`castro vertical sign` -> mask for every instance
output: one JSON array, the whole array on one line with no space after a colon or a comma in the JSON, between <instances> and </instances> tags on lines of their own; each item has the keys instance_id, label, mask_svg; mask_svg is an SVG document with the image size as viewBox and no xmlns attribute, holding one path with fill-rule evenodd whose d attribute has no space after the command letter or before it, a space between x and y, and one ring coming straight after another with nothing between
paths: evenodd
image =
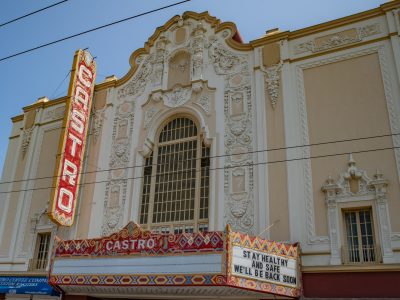
<instances>
[{"instance_id":1,"label":"castro vertical sign","mask_svg":"<svg viewBox=\"0 0 400 300\"><path fill-rule=\"evenodd\" d=\"M74 218L78 192L82 169L82 165L88 128L94 88L96 72L96 64L93 57L88 51L82 50L77 50L74 57L63 125L63 130L61 134L54 178L52 195L50 200L49 215L52 220L57 223L64 226L72 226Z\"/></svg>"}]
</instances>

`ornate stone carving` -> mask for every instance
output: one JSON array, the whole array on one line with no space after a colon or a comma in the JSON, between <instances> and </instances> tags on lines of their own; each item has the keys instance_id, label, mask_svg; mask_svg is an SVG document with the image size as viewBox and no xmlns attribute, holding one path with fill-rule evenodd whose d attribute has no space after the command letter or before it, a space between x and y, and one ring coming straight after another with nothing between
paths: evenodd
<instances>
[{"instance_id":1,"label":"ornate stone carving","mask_svg":"<svg viewBox=\"0 0 400 300\"><path fill-rule=\"evenodd\" d=\"M139 70L136 75L131 78L128 83L121 88L118 92L118 97L120 98L125 97L130 95L134 95L139 96L144 90L149 78L151 77L153 69L153 63L154 59L153 55L148 55L141 63Z\"/></svg>"},{"instance_id":2,"label":"ornate stone carving","mask_svg":"<svg viewBox=\"0 0 400 300\"><path fill-rule=\"evenodd\" d=\"M347 171L340 174L339 180L335 181L330 175L322 189L326 198L326 203L328 207L328 219L330 232L331 250L331 264L341 264L341 245L339 219L340 208L338 206L339 203L347 203L352 202L357 208L357 202L367 200L374 201L378 218L377 223L379 230L384 262L390 262L393 258L393 253L391 243L391 231L389 221L387 198L387 191L386 189L388 182L378 170L372 180L368 177L366 172L355 165L357 164L350 153Z\"/></svg>"},{"instance_id":3,"label":"ornate stone carving","mask_svg":"<svg viewBox=\"0 0 400 300\"><path fill-rule=\"evenodd\" d=\"M396 233L392 233L391 236L391 240L396 242L400 242L400 233L398 232L394 232Z\"/></svg>"},{"instance_id":4,"label":"ornate stone carving","mask_svg":"<svg viewBox=\"0 0 400 300\"><path fill-rule=\"evenodd\" d=\"M106 185L106 189L104 205L104 215L102 225L102 235L107 235L118 230L122 225L123 213L126 201L127 177L127 170L130 160L131 141L133 133L133 127L135 103L126 101L117 106L113 125L112 144L109 166L110 171L108 177L108 181Z\"/></svg>"},{"instance_id":5,"label":"ornate stone carving","mask_svg":"<svg viewBox=\"0 0 400 300\"><path fill-rule=\"evenodd\" d=\"M22 157L24 157L28 149L31 139L34 128L34 125L33 127L26 129L23 130L22 135L22 141L21 145Z\"/></svg>"},{"instance_id":6,"label":"ornate stone carving","mask_svg":"<svg viewBox=\"0 0 400 300\"><path fill-rule=\"evenodd\" d=\"M104 201L104 216L102 228L102 235L105 236L111 234L116 231L120 229L121 226L123 226L122 221L122 217L123 215L121 211L124 206L125 202L127 186L127 179L121 179L119 180L113 180L107 183L106 190L106 196L108 196L108 201Z\"/></svg>"},{"instance_id":7,"label":"ornate stone carving","mask_svg":"<svg viewBox=\"0 0 400 300\"><path fill-rule=\"evenodd\" d=\"M146 128L147 129L152 120L154 116L154 115L160 110L155 107L151 107L145 112L144 123L144 128Z\"/></svg>"},{"instance_id":8,"label":"ornate stone carving","mask_svg":"<svg viewBox=\"0 0 400 300\"><path fill-rule=\"evenodd\" d=\"M46 120L52 119L53 120L63 118L65 110L65 106L61 106L63 107L58 107L54 109L50 110L46 110L44 118Z\"/></svg>"},{"instance_id":9,"label":"ornate stone carving","mask_svg":"<svg viewBox=\"0 0 400 300\"><path fill-rule=\"evenodd\" d=\"M192 50L192 62L193 60L192 80L194 80L201 79L203 70L202 71L203 65L203 56L205 40L205 34L206 30L201 22L200 21L194 29L193 28L192 35L193 37L191 46Z\"/></svg>"},{"instance_id":10,"label":"ornate stone carving","mask_svg":"<svg viewBox=\"0 0 400 300\"><path fill-rule=\"evenodd\" d=\"M169 42L163 34L156 43L156 54L155 54L152 78L153 86L160 86L162 85L164 66L164 62L166 54L166 46Z\"/></svg>"},{"instance_id":11,"label":"ornate stone carving","mask_svg":"<svg viewBox=\"0 0 400 300\"><path fill-rule=\"evenodd\" d=\"M301 54L307 52L318 52L338 47L349 44L358 42L362 40L367 37L375 35L381 33L380 24L376 23L357 28L348 29L343 31L328 35L316 38L299 44L295 46L294 51L295 54Z\"/></svg>"},{"instance_id":12,"label":"ornate stone carving","mask_svg":"<svg viewBox=\"0 0 400 300\"><path fill-rule=\"evenodd\" d=\"M191 97L192 91L191 87L187 87L183 88L183 87L179 85L175 85L172 90L163 94L164 104L169 107L177 107L182 105L189 101Z\"/></svg>"},{"instance_id":13,"label":"ornate stone carving","mask_svg":"<svg viewBox=\"0 0 400 300\"><path fill-rule=\"evenodd\" d=\"M226 89L224 97L225 127L225 143L226 149L224 189L225 191L225 222L230 224L234 230L251 233L254 232L254 224L253 173L252 160L250 156L242 153L247 153L253 151L252 140L252 117L251 86L246 86L233 89ZM237 103L239 101L239 108L233 108ZM229 80L228 75L225 80Z\"/></svg>"},{"instance_id":14,"label":"ornate stone carving","mask_svg":"<svg viewBox=\"0 0 400 300\"><path fill-rule=\"evenodd\" d=\"M176 70L181 73L184 73L190 66L190 61L186 58L188 57L185 57L180 60L178 60L174 62L170 62L169 66L171 67L169 68Z\"/></svg>"},{"instance_id":15,"label":"ornate stone carving","mask_svg":"<svg viewBox=\"0 0 400 300\"><path fill-rule=\"evenodd\" d=\"M213 42L209 47L209 56L210 60L213 64L215 72L218 74L227 74L235 71L237 67L245 61L243 56L236 55L232 51L228 50L222 46L219 42Z\"/></svg>"},{"instance_id":16,"label":"ornate stone carving","mask_svg":"<svg viewBox=\"0 0 400 300\"><path fill-rule=\"evenodd\" d=\"M102 130L105 116L105 112L106 108L102 108L104 109L95 110L93 113L93 117L92 130L93 139L94 143L97 143L98 138Z\"/></svg>"},{"instance_id":17,"label":"ornate stone carving","mask_svg":"<svg viewBox=\"0 0 400 300\"><path fill-rule=\"evenodd\" d=\"M270 67L265 70L266 75L265 78L266 88L266 92L269 96L272 107L274 110L277 103L278 97L279 95L280 77L281 70L283 63L281 62L278 64Z\"/></svg>"},{"instance_id":18,"label":"ornate stone carving","mask_svg":"<svg viewBox=\"0 0 400 300\"><path fill-rule=\"evenodd\" d=\"M207 94L202 94L195 103L199 105L206 113L208 116L210 113L210 96Z\"/></svg>"}]
</instances>

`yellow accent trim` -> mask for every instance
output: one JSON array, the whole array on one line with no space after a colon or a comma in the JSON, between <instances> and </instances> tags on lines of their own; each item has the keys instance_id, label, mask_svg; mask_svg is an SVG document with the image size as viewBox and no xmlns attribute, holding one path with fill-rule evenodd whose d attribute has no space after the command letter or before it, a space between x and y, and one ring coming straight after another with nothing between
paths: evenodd
<instances>
[{"instance_id":1,"label":"yellow accent trim","mask_svg":"<svg viewBox=\"0 0 400 300\"><path fill-rule=\"evenodd\" d=\"M277 42L283 40L288 39L291 33L289 32L291 31L286 31L278 33L271 35L265 36L255 40L250 41L250 43L254 48Z\"/></svg>"},{"instance_id":2,"label":"yellow accent trim","mask_svg":"<svg viewBox=\"0 0 400 300\"><path fill-rule=\"evenodd\" d=\"M389 34L388 36L381 37L375 39L353 44L341 47L339 47L329 50L311 54L309 55L289 60L290 63L294 63L300 61L316 57L323 55L330 54L336 52L353 48L363 46L369 44L375 43L386 40L390 39L390 38Z\"/></svg>"},{"instance_id":3,"label":"yellow accent trim","mask_svg":"<svg viewBox=\"0 0 400 300\"><path fill-rule=\"evenodd\" d=\"M302 266L301 271L303 273L331 273L352 272L386 272L390 271L396 272L400 271L400 264L365 264L363 265L349 265L327 266Z\"/></svg>"},{"instance_id":4,"label":"yellow accent trim","mask_svg":"<svg viewBox=\"0 0 400 300\"><path fill-rule=\"evenodd\" d=\"M329 251L317 251L315 252L303 252L302 251L301 256L305 256L320 255L329 255L332 253Z\"/></svg>"},{"instance_id":5,"label":"yellow accent trim","mask_svg":"<svg viewBox=\"0 0 400 300\"><path fill-rule=\"evenodd\" d=\"M209 255L221 255L223 259L224 251L217 251L213 252L209 251L211 252L184 252L168 253L160 254L158 253L154 254L150 254L146 253L144 254L139 252L135 253L126 254L104 255L88 255L64 256L55 256L53 261L75 259L73 260L82 259L89 259L106 258L111 260L114 259L120 259L136 257L148 257L171 256L171 257L178 256L186 256Z\"/></svg>"},{"instance_id":6,"label":"yellow accent trim","mask_svg":"<svg viewBox=\"0 0 400 300\"><path fill-rule=\"evenodd\" d=\"M113 80L106 81L96 85L95 86L94 90L95 92L112 87L115 87L116 85L117 79L113 79Z\"/></svg>"},{"instance_id":7,"label":"yellow accent trim","mask_svg":"<svg viewBox=\"0 0 400 300\"><path fill-rule=\"evenodd\" d=\"M16 276L21 277L30 276L34 276L47 277L48 275L48 271L45 271L45 270L41 272L39 271L14 271L0 272L0 276ZM24 264L19 264L22 265ZM4 264L6 264L5 262Z\"/></svg>"},{"instance_id":8,"label":"yellow accent trim","mask_svg":"<svg viewBox=\"0 0 400 300\"><path fill-rule=\"evenodd\" d=\"M12 123L14 123L18 122L23 121L24 117L24 115L22 114L17 116L11 117Z\"/></svg>"},{"instance_id":9,"label":"yellow accent trim","mask_svg":"<svg viewBox=\"0 0 400 300\"><path fill-rule=\"evenodd\" d=\"M65 103L68 97L69 96L62 96L64 97L57 98L53 100L46 102L38 102L27 106L23 108L24 113L28 112L34 109L43 108L43 109L49 107L60 104Z\"/></svg>"},{"instance_id":10,"label":"yellow accent trim","mask_svg":"<svg viewBox=\"0 0 400 300\"><path fill-rule=\"evenodd\" d=\"M349 25L358 22L376 17L385 15L386 11L400 7L400 0L396 0L383 4L379 7L369 10L341 18L311 26L301 29L290 32L291 31L287 31L267 36L254 40L250 41L250 44L254 47L258 47L267 44L275 42L286 39L291 40L300 38L305 36L314 34L343 26Z\"/></svg>"}]
</instances>

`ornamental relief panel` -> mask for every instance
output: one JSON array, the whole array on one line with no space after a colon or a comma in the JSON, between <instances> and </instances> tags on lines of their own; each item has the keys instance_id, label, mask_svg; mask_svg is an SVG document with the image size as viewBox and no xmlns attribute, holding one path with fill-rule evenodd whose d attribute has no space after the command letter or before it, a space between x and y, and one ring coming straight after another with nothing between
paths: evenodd
<instances>
[{"instance_id":1,"label":"ornamental relief panel","mask_svg":"<svg viewBox=\"0 0 400 300\"><path fill-rule=\"evenodd\" d=\"M359 42L368 37L382 33L381 32L380 25L377 23L361 27L349 29L339 32L320 37L298 44L294 48L294 54L300 54L308 52L319 52L335 48L354 43Z\"/></svg>"},{"instance_id":2,"label":"ornamental relief panel","mask_svg":"<svg viewBox=\"0 0 400 300\"><path fill-rule=\"evenodd\" d=\"M104 205L104 215L102 225L102 236L108 235L118 230L123 226L122 222L124 209L126 200L127 190L128 174L127 170L130 160L131 138L133 134L133 127L135 103L126 101L117 106L116 113L113 124L112 143L109 165L109 169L110 169L106 186Z\"/></svg>"},{"instance_id":3,"label":"ornamental relief panel","mask_svg":"<svg viewBox=\"0 0 400 300\"><path fill-rule=\"evenodd\" d=\"M102 131L104 121L105 117L105 112L107 108L105 106L104 108L96 110L93 111L92 116L93 117L92 126L91 130L93 135L93 140L96 145L98 138L100 135Z\"/></svg>"},{"instance_id":4,"label":"ornamental relief panel","mask_svg":"<svg viewBox=\"0 0 400 300\"><path fill-rule=\"evenodd\" d=\"M128 83L118 90L118 98L123 98L127 96L133 96L137 97L141 95L145 89L146 86L149 81L149 78L154 78L153 71L153 66L157 60L157 57L152 54L145 56L141 56L137 58L136 62L140 63L139 69L137 73L130 79Z\"/></svg>"},{"instance_id":5,"label":"ornamental relief panel","mask_svg":"<svg viewBox=\"0 0 400 300\"><path fill-rule=\"evenodd\" d=\"M254 204L253 187L254 181L252 156L248 154L253 151L253 117L251 97L251 89L248 85L244 90L236 89L225 91L224 103L225 127L225 152L226 156L225 161L224 189L225 193L225 222L231 225L234 230L250 233L254 233Z\"/></svg>"},{"instance_id":6,"label":"ornamental relief panel","mask_svg":"<svg viewBox=\"0 0 400 300\"><path fill-rule=\"evenodd\" d=\"M216 37L211 37L208 45L209 49L209 58L214 67L216 74L220 75L224 75L231 74L238 71L238 69L247 63L244 55L239 55L225 48L221 43L217 41Z\"/></svg>"}]
</instances>

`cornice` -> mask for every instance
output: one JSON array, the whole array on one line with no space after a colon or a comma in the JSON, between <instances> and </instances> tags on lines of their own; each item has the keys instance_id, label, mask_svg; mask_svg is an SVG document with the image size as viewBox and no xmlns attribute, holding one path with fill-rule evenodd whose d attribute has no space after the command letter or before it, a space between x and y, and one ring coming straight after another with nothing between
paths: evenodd
<instances>
[{"instance_id":1,"label":"cornice","mask_svg":"<svg viewBox=\"0 0 400 300\"><path fill-rule=\"evenodd\" d=\"M57 98L53 100L51 100L47 102L39 102L23 107L23 109L24 113L28 112L34 109L42 108L42 109L57 105L64 103L65 103L68 98L67 96L62 96L64 97Z\"/></svg>"},{"instance_id":2,"label":"cornice","mask_svg":"<svg viewBox=\"0 0 400 300\"><path fill-rule=\"evenodd\" d=\"M265 45L270 43L275 42L286 39L291 40L325 31L343 26L352 24L358 22L376 17L385 15L386 11L388 11L400 7L400 0L392 1L383 4L379 7L337 19L297 30L290 32L291 31L286 31L264 37L250 41L250 45L257 47Z\"/></svg>"},{"instance_id":3,"label":"cornice","mask_svg":"<svg viewBox=\"0 0 400 300\"><path fill-rule=\"evenodd\" d=\"M304 273L335 273L358 272L400 272L400 264L365 264L363 265L339 265L331 266L333 265L325 266L302 266L301 270L303 274Z\"/></svg>"},{"instance_id":4,"label":"cornice","mask_svg":"<svg viewBox=\"0 0 400 300\"><path fill-rule=\"evenodd\" d=\"M265 36L261 38L251 41L250 40L250 44L253 48L265 45L283 40L288 39L290 34L290 31L283 31L285 32L281 32Z\"/></svg>"},{"instance_id":5,"label":"cornice","mask_svg":"<svg viewBox=\"0 0 400 300\"><path fill-rule=\"evenodd\" d=\"M379 16L384 15L384 11L379 8L375 8L370 10L351 15L330 21L322 23L308 27L290 32L289 36L289 40L297 39L298 38L328 30L339 27L351 24L368 19Z\"/></svg>"},{"instance_id":6,"label":"cornice","mask_svg":"<svg viewBox=\"0 0 400 300\"><path fill-rule=\"evenodd\" d=\"M106 81L99 84L95 85L94 90L95 92L98 91L106 89L111 87L115 87L116 85L117 79L113 79L113 80Z\"/></svg>"},{"instance_id":7,"label":"cornice","mask_svg":"<svg viewBox=\"0 0 400 300\"><path fill-rule=\"evenodd\" d=\"M20 115L16 115L18 116L11 117L12 123L14 123L18 122L23 121L24 117L24 115L22 114Z\"/></svg>"}]
</instances>

